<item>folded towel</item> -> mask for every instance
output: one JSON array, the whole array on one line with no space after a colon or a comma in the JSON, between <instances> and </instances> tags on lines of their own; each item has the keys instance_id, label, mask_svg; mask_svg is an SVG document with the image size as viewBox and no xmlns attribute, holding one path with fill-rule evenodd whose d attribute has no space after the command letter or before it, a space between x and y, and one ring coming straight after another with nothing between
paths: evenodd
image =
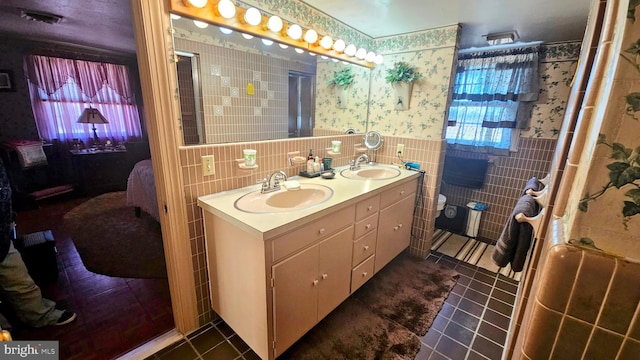
<instances>
[{"instance_id":1,"label":"folded towel","mask_svg":"<svg viewBox=\"0 0 640 360\"><path fill-rule=\"evenodd\" d=\"M536 192L541 190L544 188L544 184L541 183L536 177L532 177L532 178L528 180L523 191L523 195L524 193L525 195L527 190L531 189Z\"/></svg>"},{"instance_id":2,"label":"folded towel","mask_svg":"<svg viewBox=\"0 0 640 360\"><path fill-rule=\"evenodd\" d=\"M539 206L535 200L531 195L523 195L518 201L507 221L492 253L492 259L497 266L503 267L510 263L513 271L516 272L522 271L532 239L533 233L533 227L527 222L520 223L514 218L517 214L522 213L528 217L532 217L538 214L539 210Z\"/></svg>"}]
</instances>

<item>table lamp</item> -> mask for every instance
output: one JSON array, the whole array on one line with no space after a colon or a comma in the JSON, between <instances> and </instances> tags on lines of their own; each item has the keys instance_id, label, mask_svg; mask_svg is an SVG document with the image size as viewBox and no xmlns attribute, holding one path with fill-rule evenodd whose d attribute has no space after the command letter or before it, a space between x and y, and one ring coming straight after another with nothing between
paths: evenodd
<instances>
[{"instance_id":1,"label":"table lamp","mask_svg":"<svg viewBox=\"0 0 640 360\"><path fill-rule=\"evenodd\" d=\"M100 143L99 139L97 135L95 124L108 124L108 122L104 116L95 108L90 107L84 109L84 110L78 119L76 123L85 123L92 124L93 135L95 145Z\"/></svg>"}]
</instances>

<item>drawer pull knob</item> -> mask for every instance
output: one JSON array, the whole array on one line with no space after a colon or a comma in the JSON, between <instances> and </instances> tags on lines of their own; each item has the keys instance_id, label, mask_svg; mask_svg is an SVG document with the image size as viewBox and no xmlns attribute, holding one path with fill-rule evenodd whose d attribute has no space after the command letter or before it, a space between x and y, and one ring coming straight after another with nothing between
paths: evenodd
<instances>
[{"instance_id":1,"label":"drawer pull knob","mask_svg":"<svg viewBox=\"0 0 640 360\"><path fill-rule=\"evenodd\" d=\"M322 273L322 279L327 279L328 278L328 274L324 273L323 275Z\"/></svg>"},{"instance_id":2,"label":"drawer pull knob","mask_svg":"<svg viewBox=\"0 0 640 360\"><path fill-rule=\"evenodd\" d=\"M369 249L369 245L365 245L364 248L365 252L366 251Z\"/></svg>"},{"instance_id":3,"label":"drawer pull knob","mask_svg":"<svg viewBox=\"0 0 640 360\"><path fill-rule=\"evenodd\" d=\"M367 207L367 211L373 210L371 209L373 208L372 205L370 205Z\"/></svg>"},{"instance_id":4,"label":"drawer pull knob","mask_svg":"<svg viewBox=\"0 0 640 360\"><path fill-rule=\"evenodd\" d=\"M319 235L320 233L321 235L325 233L325 228L321 228L319 231Z\"/></svg>"},{"instance_id":5,"label":"drawer pull knob","mask_svg":"<svg viewBox=\"0 0 640 360\"><path fill-rule=\"evenodd\" d=\"M371 228L371 224L367 224L365 227L366 229L370 229Z\"/></svg>"},{"instance_id":6,"label":"drawer pull knob","mask_svg":"<svg viewBox=\"0 0 640 360\"><path fill-rule=\"evenodd\" d=\"M402 195L406 192L403 190L402 190L400 191L400 195Z\"/></svg>"},{"instance_id":7,"label":"drawer pull knob","mask_svg":"<svg viewBox=\"0 0 640 360\"><path fill-rule=\"evenodd\" d=\"M315 286L318 285L319 281L317 279L313 281L313 285Z\"/></svg>"},{"instance_id":8,"label":"drawer pull knob","mask_svg":"<svg viewBox=\"0 0 640 360\"><path fill-rule=\"evenodd\" d=\"M394 231L398 230L399 228L400 227L396 226L394 227Z\"/></svg>"},{"instance_id":9,"label":"drawer pull knob","mask_svg":"<svg viewBox=\"0 0 640 360\"><path fill-rule=\"evenodd\" d=\"M399 226L397 227L402 228L403 224L401 223L397 225Z\"/></svg>"},{"instance_id":10,"label":"drawer pull knob","mask_svg":"<svg viewBox=\"0 0 640 360\"><path fill-rule=\"evenodd\" d=\"M368 275L368 272L363 272L362 276L365 277Z\"/></svg>"}]
</instances>

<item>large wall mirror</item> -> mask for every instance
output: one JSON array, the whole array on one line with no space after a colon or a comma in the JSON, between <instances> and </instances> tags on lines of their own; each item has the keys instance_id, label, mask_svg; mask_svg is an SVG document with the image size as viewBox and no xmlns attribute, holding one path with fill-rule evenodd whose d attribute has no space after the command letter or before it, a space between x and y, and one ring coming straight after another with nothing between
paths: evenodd
<instances>
[{"instance_id":1,"label":"large wall mirror","mask_svg":"<svg viewBox=\"0 0 640 360\"><path fill-rule=\"evenodd\" d=\"M184 145L191 145L268 140L298 137L332 135L356 132L363 133L367 130L368 103L371 72L369 68L317 56L275 43L208 24L200 23L198 27L192 19L183 18L176 19L172 18L180 100ZM350 67L355 79L345 92L329 84L335 73Z\"/></svg>"}]
</instances>

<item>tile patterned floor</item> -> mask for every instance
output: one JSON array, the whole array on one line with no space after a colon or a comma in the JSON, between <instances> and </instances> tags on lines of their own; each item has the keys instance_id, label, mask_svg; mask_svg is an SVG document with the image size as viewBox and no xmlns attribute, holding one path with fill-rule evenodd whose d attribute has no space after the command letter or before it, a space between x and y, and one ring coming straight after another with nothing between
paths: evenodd
<instances>
[{"instance_id":1,"label":"tile patterned floor","mask_svg":"<svg viewBox=\"0 0 640 360\"><path fill-rule=\"evenodd\" d=\"M65 213L86 200L86 198L72 198L65 200L42 204L38 210L19 211L16 219L18 236L49 229L53 231L58 251L58 280L42 287L42 295L57 302L57 307L71 309L77 313L77 320L65 326L53 326L37 329L29 328L19 324L15 319L10 320L14 328L12 332L14 340L58 340L60 345L60 359L71 360L78 359L87 360L112 359L133 349L167 331L174 327L168 283L166 279L131 279L110 277L90 272L83 266L81 259L69 235L64 228L63 217ZM10 309L3 309L3 313L10 319Z\"/></svg>"},{"instance_id":2,"label":"tile patterned floor","mask_svg":"<svg viewBox=\"0 0 640 360\"><path fill-rule=\"evenodd\" d=\"M517 289L518 282L504 276L440 253L432 252L427 260L455 269L460 273L460 277L428 332L421 339L422 347L415 359L421 360L434 359L445 359L458 360L462 359L491 360L500 359L505 341ZM205 326L174 344L154 354L146 359L161 360L200 360L215 359L219 360L236 359L254 360L259 358L223 321L219 320Z\"/></svg>"}]
</instances>

